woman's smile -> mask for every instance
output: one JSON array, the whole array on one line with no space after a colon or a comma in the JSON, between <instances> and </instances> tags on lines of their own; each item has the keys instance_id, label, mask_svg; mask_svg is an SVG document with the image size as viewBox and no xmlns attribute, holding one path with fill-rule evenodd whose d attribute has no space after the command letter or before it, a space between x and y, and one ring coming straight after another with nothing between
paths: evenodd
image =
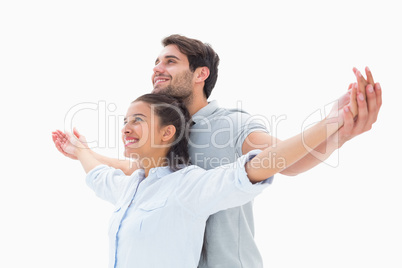
<instances>
[{"instance_id":1,"label":"woman's smile","mask_svg":"<svg viewBox=\"0 0 402 268\"><path fill-rule=\"evenodd\" d=\"M125 137L124 141L125 143L125 145L126 147L133 144L138 143L139 139L134 138L130 137Z\"/></svg>"}]
</instances>

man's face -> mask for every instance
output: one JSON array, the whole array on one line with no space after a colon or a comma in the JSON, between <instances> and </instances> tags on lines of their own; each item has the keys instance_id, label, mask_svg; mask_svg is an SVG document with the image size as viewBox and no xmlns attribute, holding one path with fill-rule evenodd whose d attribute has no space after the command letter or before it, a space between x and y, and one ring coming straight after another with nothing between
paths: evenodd
<instances>
[{"instance_id":1,"label":"man's face","mask_svg":"<svg viewBox=\"0 0 402 268\"><path fill-rule=\"evenodd\" d=\"M186 99L192 96L194 85L194 73L190 71L188 59L186 55L180 52L176 45L167 45L162 51L155 62L155 66L153 69L152 81L153 85L153 89L152 93L162 93L171 95L177 97L182 97Z\"/></svg>"}]
</instances>

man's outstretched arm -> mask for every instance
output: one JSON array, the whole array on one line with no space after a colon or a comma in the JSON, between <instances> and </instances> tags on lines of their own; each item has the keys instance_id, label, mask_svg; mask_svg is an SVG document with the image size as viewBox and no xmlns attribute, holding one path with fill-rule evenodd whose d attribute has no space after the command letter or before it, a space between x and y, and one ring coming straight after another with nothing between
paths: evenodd
<instances>
[{"instance_id":1,"label":"man's outstretched arm","mask_svg":"<svg viewBox=\"0 0 402 268\"><path fill-rule=\"evenodd\" d=\"M335 134L331 136L303 158L298 161L281 172L281 174L292 176L302 173L314 167L323 162L336 150L343 146L349 140L371 129L373 124L376 122L379 111L382 105L382 91L380 85L374 82L370 70L366 67L367 81L354 69L358 82L357 84L352 84L349 87L351 94L357 93L358 115L355 119L350 114L345 116L345 121L343 127L338 130ZM280 140L273 137L266 133L260 132L252 132L247 138L243 144L242 149L243 154L255 149L264 149L268 147L273 146ZM366 98L362 97L357 91L361 91L365 87ZM340 101L339 106L341 107L347 104ZM348 94L345 94L345 99L347 99Z\"/></svg>"}]
</instances>

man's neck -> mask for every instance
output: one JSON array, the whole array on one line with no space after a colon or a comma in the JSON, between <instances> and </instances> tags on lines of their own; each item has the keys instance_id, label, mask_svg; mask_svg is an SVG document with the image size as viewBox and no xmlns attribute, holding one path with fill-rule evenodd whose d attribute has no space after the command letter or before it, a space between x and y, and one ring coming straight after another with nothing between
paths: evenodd
<instances>
[{"instance_id":1,"label":"man's neck","mask_svg":"<svg viewBox=\"0 0 402 268\"><path fill-rule=\"evenodd\" d=\"M203 96L193 96L189 101L185 103L186 106L190 114L191 117L201 109L208 105L208 103L207 99Z\"/></svg>"}]
</instances>

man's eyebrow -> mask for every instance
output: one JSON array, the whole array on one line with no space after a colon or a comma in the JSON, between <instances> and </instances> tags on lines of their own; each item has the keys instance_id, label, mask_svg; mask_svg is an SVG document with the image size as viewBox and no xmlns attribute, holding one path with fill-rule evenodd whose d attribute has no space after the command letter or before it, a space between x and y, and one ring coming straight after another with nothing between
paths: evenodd
<instances>
[{"instance_id":1,"label":"man's eyebrow","mask_svg":"<svg viewBox=\"0 0 402 268\"><path fill-rule=\"evenodd\" d=\"M176 57L178 56L172 55L168 55L164 57L165 59L172 58L180 61L180 58ZM155 62L156 65L160 60L158 57Z\"/></svg>"},{"instance_id":2,"label":"man's eyebrow","mask_svg":"<svg viewBox=\"0 0 402 268\"><path fill-rule=\"evenodd\" d=\"M145 115L140 113L136 113L136 114L131 115L128 117L133 117L138 116L147 117ZM125 116L124 121L127 121L127 117L126 118Z\"/></svg>"}]
</instances>

